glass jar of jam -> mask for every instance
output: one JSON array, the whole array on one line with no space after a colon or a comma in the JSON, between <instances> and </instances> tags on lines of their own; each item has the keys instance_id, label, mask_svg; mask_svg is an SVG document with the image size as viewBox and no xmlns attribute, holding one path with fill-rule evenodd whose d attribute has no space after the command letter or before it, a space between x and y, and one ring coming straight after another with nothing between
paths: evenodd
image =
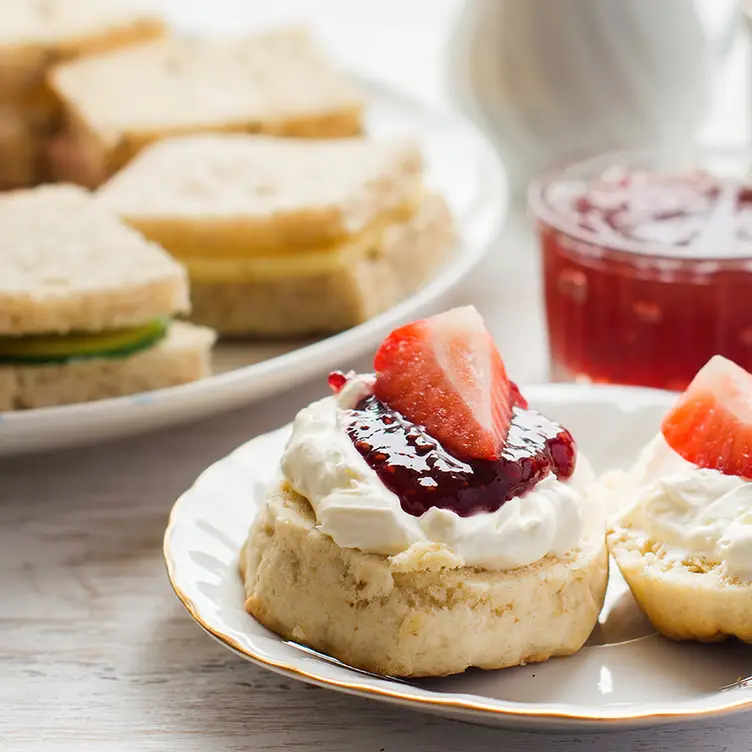
<instances>
[{"instance_id":1,"label":"glass jar of jam","mask_svg":"<svg viewBox=\"0 0 752 752\"><path fill-rule=\"evenodd\" d=\"M752 149L703 149L691 153L651 150L609 154L583 161L544 176L531 186L529 197L543 253L545 299L553 378L683 389L702 365L714 354L721 354L752 371Z\"/></svg>"}]
</instances>

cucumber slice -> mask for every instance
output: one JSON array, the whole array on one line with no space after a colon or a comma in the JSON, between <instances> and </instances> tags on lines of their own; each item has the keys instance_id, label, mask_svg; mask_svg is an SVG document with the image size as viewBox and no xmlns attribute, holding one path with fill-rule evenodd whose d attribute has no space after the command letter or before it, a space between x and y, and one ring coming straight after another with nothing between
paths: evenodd
<instances>
[{"instance_id":1,"label":"cucumber slice","mask_svg":"<svg viewBox=\"0 0 752 752\"><path fill-rule=\"evenodd\" d=\"M18 337L0 337L0 364L9 365L39 365L62 364L74 361L98 358L122 358L152 347L166 336L170 323L169 319L157 319L139 327L128 329L106 331L94 333L79 332L63 335L38 335Z\"/></svg>"}]
</instances>

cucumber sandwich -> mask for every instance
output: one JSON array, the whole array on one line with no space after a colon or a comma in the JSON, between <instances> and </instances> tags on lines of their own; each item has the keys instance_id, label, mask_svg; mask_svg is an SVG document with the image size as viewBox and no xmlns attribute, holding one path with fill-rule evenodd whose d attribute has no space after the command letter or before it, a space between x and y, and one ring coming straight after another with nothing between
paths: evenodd
<instances>
[{"instance_id":1,"label":"cucumber sandwich","mask_svg":"<svg viewBox=\"0 0 752 752\"><path fill-rule=\"evenodd\" d=\"M171 316L189 311L188 283L185 269L155 244L149 242L105 210L84 189L60 185L7 193L0 197L0 411L67 404L147 391L197 380L209 374L210 352L215 336L211 329L173 321Z\"/></svg>"}]
</instances>

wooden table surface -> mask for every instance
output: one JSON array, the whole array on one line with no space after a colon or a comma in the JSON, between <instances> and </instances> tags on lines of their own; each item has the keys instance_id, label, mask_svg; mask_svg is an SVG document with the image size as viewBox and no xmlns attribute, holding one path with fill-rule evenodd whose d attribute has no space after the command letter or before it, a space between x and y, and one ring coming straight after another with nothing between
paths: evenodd
<instances>
[{"instance_id":1,"label":"wooden table surface","mask_svg":"<svg viewBox=\"0 0 752 752\"><path fill-rule=\"evenodd\" d=\"M163 530L172 503L206 466L249 438L289 420L298 408L323 392L321 381L264 403L189 427L103 446L0 462L0 750L61 750L124 751L305 750L383 752L419 752L446 749L492 750L631 751L742 752L750 749L751 717L685 728L577 737L511 733L467 725L348 697L288 680L247 663L207 637L192 621L169 589L160 552ZM537 261L523 218L516 218L501 244L474 275L446 303L474 302L486 316L515 377L523 383L540 382L547 377ZM452 0L432 0L430 8L450 7ZM352 3L338 2L344 13ZM400 3L384 2L381 9Z\"/></svg>"}]
</instances>

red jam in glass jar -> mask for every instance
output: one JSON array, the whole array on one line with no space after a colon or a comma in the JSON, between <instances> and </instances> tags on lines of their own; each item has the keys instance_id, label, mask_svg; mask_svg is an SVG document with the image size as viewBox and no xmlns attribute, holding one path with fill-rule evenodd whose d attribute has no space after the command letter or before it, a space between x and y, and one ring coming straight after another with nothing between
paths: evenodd
<instances>
[{"instance_id":1,"label":"red jam in glass jar","mask_svg":"<svg viewBox=\"0 0 752 752\"><path fill-rule=\"evenodd\" d=\"M529 200L536 218L543 254L545 297L553 376L556 380L581 380L683 389L711 355L721 354L752 370L752 187L740 178L752 164L752 154L743 153L735 160L730 150L674 160L647 153L608 156L584 162L548 176L532 186Z\"/></svg>"}]
</instances>

